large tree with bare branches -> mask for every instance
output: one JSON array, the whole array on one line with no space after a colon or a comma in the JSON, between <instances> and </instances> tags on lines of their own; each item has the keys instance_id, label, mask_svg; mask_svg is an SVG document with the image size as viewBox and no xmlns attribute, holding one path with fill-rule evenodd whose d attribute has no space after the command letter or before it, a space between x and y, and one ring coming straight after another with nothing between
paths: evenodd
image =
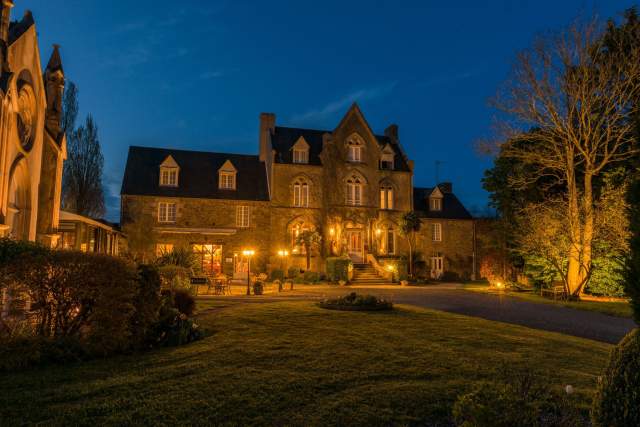
<instances>
[{"instance_id":1,"label":"large tree with bare branches","mask_svg":"<svg viewBox=\"0 0 640 427\"><path fill-rule=\"evenodd\" d=\"M504 132L500 151L502 156L513 159L526 166L527 174L511 178L509 185L516 188L538 183L564 188L561 199L549 200L538 206L539 211L544 209L565 232L566 241L557 240L557 247L566 262L558 265L558 270L569 294L579 297L592 274L593 243L602 229L598 227L598 209L602 195L597 191L598 183L604 172L630 159L637 152L633 119L640 96L640 42L629 42L628 38L605 36L605 26L594 20L587 23L576 23L559 35L540 37L531 48L520 53L517 57L511 77L500 90L494 101L495 106L502 112L499 129ZM537 231L533 223L529 232Z\"/></svg>"}]
</instances>

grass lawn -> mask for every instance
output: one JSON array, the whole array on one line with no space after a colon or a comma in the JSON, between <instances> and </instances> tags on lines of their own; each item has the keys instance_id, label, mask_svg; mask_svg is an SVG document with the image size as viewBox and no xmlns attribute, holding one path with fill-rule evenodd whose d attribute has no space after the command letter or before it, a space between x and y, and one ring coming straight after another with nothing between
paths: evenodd
<instances>
[{"instance_id":1,"label":"grass lawn","mask_svg":"<svg viewBox=\"0 0 640 427\"><path fill-rule=\"evenodd\" d=\"M496 295L502 295L539 303L550 304L582 310L599 312L605 314L620 317L633 318L633 312L629 302L581 301L570 301L554 300L550 298L544 297L536 293L524 292L513 292L497 291L494 289L490 289L488 284L484 283L469 283L464 285L464 289L470 291L479 292Z\"/></svg>"},{"instance_id":2,"label":"grass lawn","mask_svg":"<svg viewBox=\"0 0 640 427\"><path fill-rule=\"evenodd\" d=\"M494 381L506 363L516 370L531 368L556 388L572 383L576 390L575 399L588 406L599 373L604 365L611 346L598 342L442 312L405 306L391 312L342 312L319 309L312 302L295 302L237 305L202 316L201 323L212 333L206 339L187 346L63 367L52 367L0 376L0 418L3 426L30 423L53 425L210 424L345 425L434 424L447 423L455 397L469 390L479 381Z\"/></svg>"}]
</instances>

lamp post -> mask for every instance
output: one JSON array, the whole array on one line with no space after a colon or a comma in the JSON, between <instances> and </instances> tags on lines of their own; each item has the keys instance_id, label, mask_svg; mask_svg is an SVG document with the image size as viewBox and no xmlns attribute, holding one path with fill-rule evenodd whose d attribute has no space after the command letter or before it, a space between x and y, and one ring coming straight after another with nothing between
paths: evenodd
<instances>
[{"instance_id":1,"label":"lamp post","mask_svg":"<svg viewBox=\"0 0 640 427\"><path fill-rule=\"evenodd\" d=\"M389 264L386 267L386 268L391 274L391 282L394 283L394 275L395 269L393 265Z\"/></svg>"},{"instance_id":2,"label":"lamp post","mask_svg":"<svg viewBox=\"0 0 640 427\"><path fill-rule=\"evenodd\" d=\"M250 267L251 257L255 254L255 250L243 250L242 253L247 259L247 290L246 295L250 295L251 294L250 289Z\"/></svg>"}]
</instances>

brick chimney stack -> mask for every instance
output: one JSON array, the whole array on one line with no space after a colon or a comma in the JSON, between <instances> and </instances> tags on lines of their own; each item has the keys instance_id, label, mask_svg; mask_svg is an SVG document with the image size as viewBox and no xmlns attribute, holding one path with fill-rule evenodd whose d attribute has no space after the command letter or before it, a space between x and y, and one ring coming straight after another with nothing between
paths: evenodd
<instances>
[{"instance_id":1,"label":"brick chimney stack","mask_svg":"<svg viewBox=\"0 0 640 427\"><path fill-rule=\"evenodd\" d=\"M450 182L441 182L443 183L439 183L438 186L443 193L449 193L449 194L453 192L452 189L452 183Z\"/></svg>"},{"instance_id":2,"label":"brick chimney stack","mask_svg":"<svg viewBox=\"0 0 640 427\"><path fill-rule=\"evenodd\" d=\"M265 161L271 156L272 148L271 139L271 135L275 128L276 116L272 113L261 113L260 116L259 141L259 155L260 161Z\"/></svg>"},{"instance_id":3,"label":"brick chimney stack","mask_svg":"<svg viewBox=\"0 0 640 427\"><path fill-rule=\"evenodd\" d=\"M391 124L386 128L384 132L385 136L389 137L394 143L397 143L399 139L397 138L399 138L398 131L399 133L398 125L396 124Z\"/></svg>"}]
</instances>

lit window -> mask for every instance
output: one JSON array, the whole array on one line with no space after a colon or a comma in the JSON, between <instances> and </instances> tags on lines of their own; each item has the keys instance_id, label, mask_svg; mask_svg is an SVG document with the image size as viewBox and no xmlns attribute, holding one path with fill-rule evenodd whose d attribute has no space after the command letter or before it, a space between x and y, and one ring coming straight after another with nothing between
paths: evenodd
<instances>
[{"instance_id":1,"label":"lit window","mask_svg":"<svg viewBox=\"0 0 640 427\"><path fill-rule=\"evenodd\" d=\"M244 228L249 227L249 206L237 206L236 213L236 226Z\"/></svg>"},{"instance_id":2,"label":"lit window","mask_svg":"<svg viewBox=\"0 0 640 427\"><path fill-rule=\"evenodd\" d=\"M176 221L176 204L167 202L160 202L158 206L158 222L165 223L172 223Z\"/></svg>"},{"instance_id":3,"label":"lit window","mask_svg":"<svg viewBox=\"0 0 640 427\"><path fill-rule=\"evenodd\" d=\"M346 204L353 206L362 206L362 193L363 187L361 182L359 178L354 176L347 181L346 192Z\"/></svg>"},{"instance_id":4,"label":"lit window","mask_svg":"<svg viewBox=\"0 0 640 427\"><path fill-rule=\"evenodd\" d=\"M431 197L430 200L430 210L433 211L441 211L442 209L442 198L438 197Z\"/></svg>"},{"instance_id":5,"label":"lit window","mask_svg":"<svg viewBox=\"0 0 640 427\"><path fill-rule=\"evenodd\" d=\"M160 243L156 244L156 256L159 257L172 252L173 250L174 245L169 243Z\"/></svg>"},{"instance_id":6,"label":"lit window","mask_svg":"<svg viewBox=\"0 0 640 427\"><path fill-rule=\"evenodd\" d=\"M394 204L393 201L393 188L389 186L384 186L380 188L380 209L393 209Z\"/></svg>"},{"instance_id":7,"label":"lit window","mask_svg":"<svg viewBox=\"0 0 640 427\"><path fill-rule=\"evenodd\" d=\"M177 186L177 179L178 173L177 169L173 168L161 168L160 177L160 186Z\"/></svg>"},{"instance_id":8,"label":"lit window","mask_svg":"<svg viewBox=\"0 0 640 427\"><path fill-rule=\"evenodd\" d=\"M219 174L219 188L222 189L235 189L236 187L236 181L235 183L236 174L232 172L224 172L222 170Z\"/></svg>"},{"instance_id":9,"label":"lit window","mask_svg":"<svg viewBox=\"0 0 640 427\"><path fill-rule=\"evenodd\" d=\"M294 149L293 152L293 163L306 164L308 163L308 150L298 149Z\"/></svg>"},{"instance_id":10,"label":"lit window","mask_svg":"<svg viewBox=\"0 0 640 427\"><path fill-rule=\"evenodd\" d=\"M393 229L389 228L386 233L387 237L386 246L386 250L387 254L392 255L395 253L395 233Z\"/></svg>"},{"instance_id":11,"label":"lit window","mask_svg":"<svg viewBox=\"0 0 640 427\"><path fill-rule=\"evenodd\" d=\"M297 181L294 185L294 206L299 207L308 207L309 203L309 186L306 182L302 181Z\"/></svg>"},{"instance_id":12,"label":"lit window","mask_svg":"<svg viewBox=\"0 0 640 427\"><path fill-rule=\"evenodd\" d=\"M442 241L442 233L441 224L439 223L435 223L431 225L432 237L432 241L436 241L437 242Z\"/></svg>"}]
</instances>

